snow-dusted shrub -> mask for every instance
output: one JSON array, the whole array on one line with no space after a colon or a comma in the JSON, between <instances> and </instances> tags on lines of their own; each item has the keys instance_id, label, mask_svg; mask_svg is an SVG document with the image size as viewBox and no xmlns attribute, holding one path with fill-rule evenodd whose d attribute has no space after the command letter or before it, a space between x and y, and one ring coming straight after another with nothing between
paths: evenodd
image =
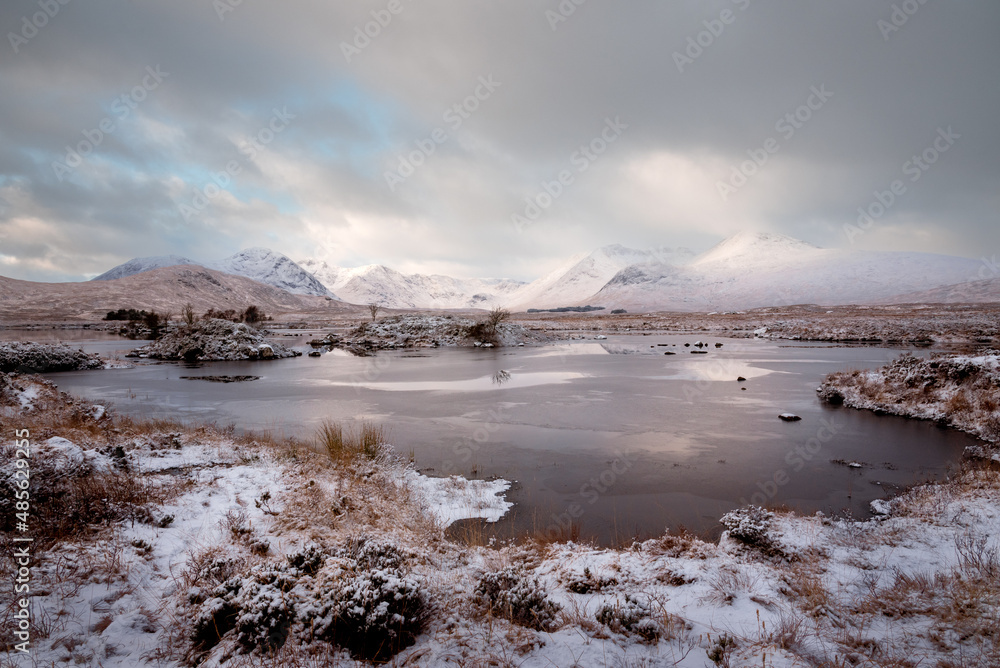
<instances>
[{"instance_id":1,"label":"snow-dusted shrub","mask_svg":"<svg viewBox=\"0 0 1000 668\"><path fill-rule=\"evenodd\" d=\"M237 602L238 612L235 621L236 639L243 648L250 650L259 647L267 651L278 649L284 645L294 620L294 608L291 596L282 587L279 581L270 583L251 582L241 592Z\"/></svg>"},{"instance_id":2,"label":"snow-dusted shrub","mask_svg":"<svg viewBox=\"0 0 1000 668\"><path fill-rule=\"evenodd\" d=\"M727 513L719 520L727 529L729 536L748 545L758 547L770 547L772 542L768 532L773 514L758 506L750 505Z\"/></svg>"},{"instance_id":3,"label":"snow-dusted shrub","mask_svg":"<svg viewBox=\"0 0 1000 668\"><path fill-rule=\"evenodd\" d=\"M393 543L361 535L361 536L349 539L345 547L338 551L337 556L353 560L357 565L359 569L371 570L402 569L408 557L398 546Z\"/></svg>"},{"instance_id":4,"label":"snow-dusted shrub","mask_svg":"<svg viewBox=\"0 0 1000 668\"><path fill-rule=\"evenodd\" d=\"M200 604L194 617L192 640L197 649L206 650L216 645L226 633L235 629L236 640L244 650L259 648L270 651L280 648L286 640L295 618L293 601L289 593L296 583L295 577L281 567L269 566L256 568L247 576L235 576L216 586ZM197 601L198 597L191 594L191 600ZM220 566L228 562L220 561Z\"/></svg>"},{"instance_id":5,"label":"snow-dusted shrub","mask_svg":"<svg viewBox=\"0 0 1000 668\"><path fill-rule=\"evenodd\" d=\"M614 632L629 635L637 635L650 642L655 642L660 638L661 632L660 624L653 618L648 604L626 594L624 602L617 602L613 605L604 605L596 615L596 620L600 623L605 625Z\"/></svg>"},{"instance_id":6,"label":"snow-dusted shrub","mask_svg":"<svg viewBox=\"0 0 1000 668\"><path fill-rule=\"evenodd\" d=\"M289 566L304 574L313 575L322 567L327 556L326 552L319 546L313 543L309 543L297 551L288 555L287 560Z\"/></svg>"},{"instance_id":7,"label":"snow-dusted shrub","mask_svg":"<svg viewBox=\"0 0 1000 668\"><path fill-rule=\"evenodd\" d=\"M490 614L500 617L519 625L543 631L551 629L555 625L557 612L561 609L559 605L548 598L547 593L537 580L512 567L508 567L500 571L487 573L482 576L476 588L475 599L478 604L487 609Z\"/></svg>"},{"instance_id":8,"label":"snow-dusted shrub","mask_svg":"<svg viewBox=\"0 0 1000 668\"><path fill-rule=\"evenodd\" d=\"M600 593L603 589L619 584L615 578L599 577L595 577L590 570L589 567L585 567L581 576L571 578L567 584L569 591L579 594Z\"/></svg>"},{"instance_id":9,"label":"snow-dusted shrub","mask_svg":"<svg viewBox=\"0 0 1000 668\"><path fill-rule=\"evenodd\" d=\"M202 600L194 616L191 635L192 642L198 650L207 650L213 647L234 627L236 618L239 611L236 601L242 587L243 582L241 578L236 577L230 579L219 585L212 591L210 596Z\"/></svg>"},{"instance_id":10,"label":"snow-dusted shrub","mask_svg":"<svg viewBox=\"0 0 1000 668\"><path fill-rule=\"evenodd\" d=\"M303 616L303 621L315 637L347 649L355 658L373 661L385 661L412 644L422 630L428 614L428 605L416 579L397 570L363 570L337 583L334 589L318 591L312 606Z\"/></svg>"}]
</instances>

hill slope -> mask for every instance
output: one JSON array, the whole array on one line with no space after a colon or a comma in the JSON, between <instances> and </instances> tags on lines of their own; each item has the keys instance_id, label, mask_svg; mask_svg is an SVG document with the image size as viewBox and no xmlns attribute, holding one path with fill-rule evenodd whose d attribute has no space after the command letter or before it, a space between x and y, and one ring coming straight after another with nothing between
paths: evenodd
<instances>
[{"instance_id":1,"label":"hill slope","mask_svg":"<svg viewBox=\"0 0 1000 668\"><path fill-rule=\"evenodd\" d=\"M95 282L41 283L0 277L0 309L3 324L41 320L100 320L108 311L120 308L132 308L179 314L186 303L191 303L196 313L203 313L210 308L241 310L252 304L259 306L266 314L275 316L349 311L351 307L324 297L293 294L281 289L249 279L194 265L179 265L146 271L119 279Z\"/></svg>"},{"instance_id":2,"label":"hill slope","mask_svg":"<svg viewBox=\"0 0 1000 668\"><path fill-rule=\"evenodd\" d=\"M91 280L96 281L113 280L146 272L160 268L182 265L194 265L248 278L297 294L334 297L326 287L311 274L286 256L268 249L255 247L243 250L223 260L208 262L198 262L175 255L135 258L115 267Z\"/></svg>"}]
</instances>

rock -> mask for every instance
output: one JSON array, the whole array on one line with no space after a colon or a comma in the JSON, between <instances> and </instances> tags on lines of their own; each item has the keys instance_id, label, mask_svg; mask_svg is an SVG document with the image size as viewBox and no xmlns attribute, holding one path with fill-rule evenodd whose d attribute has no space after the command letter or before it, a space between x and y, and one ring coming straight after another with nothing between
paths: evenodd
<instances>
[{"instance_id":1,"label":"rock","mask_svg":"<svg viewBox=\"0 0 1000 668\"><path fill-rule=\"evenodd\" d=\"M746 378L742 376L738 376L737 381L738 382L744 382L747 380Z\"/></svg>"},{"instance_id":2,"label":"rock","mask_svg":"<svg viewBox=\"0 0 1000 668\"><path fill-rule=\"evenodd\" d=\"M668 351L663 353L665 354L663 355L676 355L676 353L675 352Z\"/></svg>"},{"instance_id":3,"label":"rock","mask_svg":"<svg viewBox=\"0 0 1000 668\"><path fill-rule=\"evenodd\" d=\"M832 405L842 405L845 401L845 396L841 391L831 386L824 386L816 389L820 399Z\"/></svg>"},{"instance_id":4,"label":"rock","mask_svg":"<svg viewBox=\"0 0 1000 668\"><path fill-rule=\"evenodd\" d=\"M783 413L778 416L781 420L788 422L800 421L802 419L801 417L791 413Z\"/></svg>"},{"instance_id":5,"label":"rock","mask_svg":"<svg viewBox=\"0 0 1000 668\"><path fill-rule=\"evenodd\" d=\"M596 340L606 340L607 338L607 336L603 335L598 335L593 338Z\"/></svg>"},{"instance_id":6,"label":"rock","mask_svg":"<svg viewBox=\"0 0 1000 668\"><path fill-rule=\"evenodd\" d=\"M714 344L716 348L721 348L723 347L723 343L718 342Z\"/></svg>"},{"instance_id":7,"label":"rock","mask_svg":"<svg viewBox=\"0 0 1000 668\"><path fill-rule=\"evenodd\" d=\"M707 351L697 350L695 351L691 351L691 354L708 354L708 352Z\"/></svg>"},{"instance_id":8,"label":"rock","mask_svg":"<svg viewBox=\"0 0 1000 668\"><path fill-rule=\"evenodd\" d=\"M308 356L313 357L321 357L321 352L317 350L313 350L308 353Z\"/></svg>"},{"instance_id":9,"label":"rock","mask_svg":"<svg viewBox=\"0 0 1000 668\"><path fill-rule=\"evenodd\" d=\"M875 515L887 516L891 514L891 503L889 500L877 499L870 502L870 508Z\"/></svg>"}]
</instances>

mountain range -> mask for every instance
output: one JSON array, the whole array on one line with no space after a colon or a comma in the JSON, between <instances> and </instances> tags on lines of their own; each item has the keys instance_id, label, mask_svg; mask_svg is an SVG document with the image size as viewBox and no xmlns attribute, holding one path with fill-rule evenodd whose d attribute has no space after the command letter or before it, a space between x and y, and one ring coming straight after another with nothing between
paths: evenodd
<instances>
[{"instance_id":1,"label":"mountain range","mask_svg":"<svg viewBox=\"0 0 1000 668\"><path fill-rule=\"evenodd\" d=\"M1000 301L999 282L979 283L973 291L953 287L978 280L981 263L971 259L930 253L880 252L825 249L779 234L743 232L727 238L706 252L698 255L686 249L662 248L639 250L613 244L570 259L546 275L528 283L506 279L460 279L441 275L405 274L380 264L344 269L313 258L296 262L269 249L251 248L223 260L203 264L178 256L137 258L112 269L92 280L113 280L171 266L196 265L247 278L296 294L320 296L355 304L378 303L389 308L462 309L504 306L513 310L546 309L589 304L631 310L712 311L810 303L826 305L885 303L903 298L917 300L924 293L947 301L973 294L971 301Z\"/></svg>"}]
</instances>

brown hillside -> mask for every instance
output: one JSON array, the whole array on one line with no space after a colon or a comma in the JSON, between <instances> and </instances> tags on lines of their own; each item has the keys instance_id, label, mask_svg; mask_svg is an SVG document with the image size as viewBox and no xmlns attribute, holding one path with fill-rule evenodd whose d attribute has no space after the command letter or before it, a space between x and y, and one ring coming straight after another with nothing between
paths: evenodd
<instances>
[{"instance_id":1,"label":"brown hillside","mask_svg":"<svg viewBox=\"0 0 1000 668\"><path fill-rule=\"evenodd\" d=\"M158 269L110 281L47 283L18 280L0 276L0 325L45 320L100 320L108 311L123 308L134 308L179 314L186 303L190 303L199 315L210 308L241 310L254 303L268 315L291 317L303 315L343 314L361 310L357 307L316 296L298 295L246 278L196 266L183 265Z\"/></svg>"}]
</instances>

